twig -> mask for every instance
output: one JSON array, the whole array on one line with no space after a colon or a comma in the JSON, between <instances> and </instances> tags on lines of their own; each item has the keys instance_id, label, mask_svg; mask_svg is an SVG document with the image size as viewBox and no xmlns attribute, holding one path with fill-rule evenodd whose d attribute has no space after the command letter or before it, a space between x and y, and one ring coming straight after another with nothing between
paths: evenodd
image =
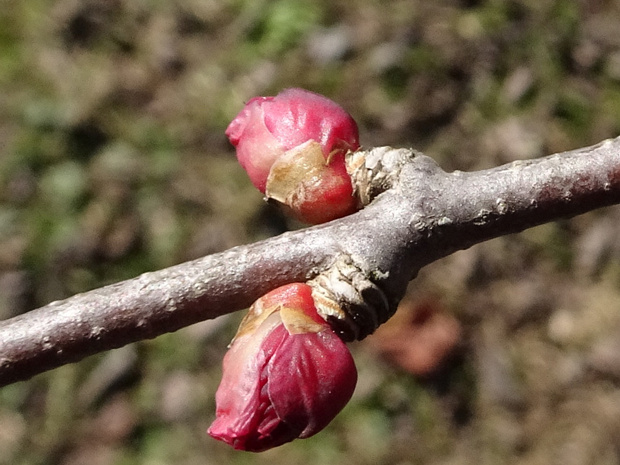
<instances>
[{"instance_id":1,"label":"twig","mask_svg":"<svg viewBox=\"0 0 620 465\"><path fill-rule=\"evenodd\" d=\"M0 322L0 386L26 379L38 373L79 360L89 355L174 331L191 324L242 309L271 289L289 282L305 281L328 269L338 257L347 256L385 293L391 313L395 309L409 282L423 266L453 252L495 237L516 232L540 224L620 202L620 137L594 146L530 161L516 162L493 169L469 173L445 173L429 158L409 150L378 149L398 155L398 172L380 189L373 191L374 201L358 213L327 224L281 235L264 241L239 247L55 302L17 317ZM366 161L373 158L370 150Z\"/></svg>"}]
</instances>

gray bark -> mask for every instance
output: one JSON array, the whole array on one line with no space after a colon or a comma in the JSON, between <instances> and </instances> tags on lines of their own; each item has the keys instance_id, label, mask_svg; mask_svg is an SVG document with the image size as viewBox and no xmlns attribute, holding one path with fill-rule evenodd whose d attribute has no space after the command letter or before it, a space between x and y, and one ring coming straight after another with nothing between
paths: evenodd
<instances>
[{"instance_id":1,"label":"gray bark","mask_svg":"<svg viewBox=\"0 0 620 465\"><path fill-rule=\"evenodd\" d=\"M79 360L89 355L174 331L197 322L243 309L269 290L290 282L306 281L329 269L337 257L346 256L382 291L393 313L409 282L423 266L449 254L489 239L620 202L620 137L586 148L470 173L442 171L429 157L402 149L393 152L398 158L391 168L391 176L376 177L374 187L368 189L370 204L357 213L326 224L288 233L264 241L242 246L68 298L0 323L0 386L28 378L38 373Z\"/></svg>"}]
</instances>

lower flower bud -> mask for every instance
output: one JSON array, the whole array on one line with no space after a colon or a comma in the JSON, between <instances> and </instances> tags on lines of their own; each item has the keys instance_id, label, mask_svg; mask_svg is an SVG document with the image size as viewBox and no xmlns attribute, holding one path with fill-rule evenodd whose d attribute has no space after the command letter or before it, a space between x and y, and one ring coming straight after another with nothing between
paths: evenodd
<instances>
[{"instance_id":1,"label":"lower flower bud","mask_svg":"<svg viewBox=\"0 0 620 465\"><path fill-rule=\"evenodd\" d=\"M297 438L307 438L322 430L348 402L355 388L357 374L353 360L346 346L317 313L312 296L312 289L306 284L296 283L277 288L256 301L243 321L224 359L222 381L216 394L216 419L208 431L211 436L241 450L258 452L283 444Z\"/></svg>"}]
</instances>

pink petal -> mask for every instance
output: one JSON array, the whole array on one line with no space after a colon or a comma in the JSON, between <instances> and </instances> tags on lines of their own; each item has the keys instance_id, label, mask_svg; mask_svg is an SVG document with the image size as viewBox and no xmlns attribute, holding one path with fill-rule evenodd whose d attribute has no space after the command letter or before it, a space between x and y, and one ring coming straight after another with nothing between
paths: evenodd
<instances>
[{"instance_id":1,"label":"pink petal","mask_svg":"<svg viewBox=\"0 0 620 465\"><path fill-rule=\"evenodd\" d=\"M265 123L263 106L271 101L274 97L257 97L252 99L229 125L226 131L227 136L236 149L237 158L242 166L246 171L252 182L261 192L265 193L265 185L270 168L278 157L284 153L283 146L266 127Z\"/></svg>"},{"instance_id":2,"label":"pink petal","mask_svg":"<svg viewBox=\"0 0 620 465\"><path fill-rule=\"evenodd\" d=\"M348 149L354 150L359 148L359 138L357 125L351 116L341 107L331 100L321 95L303 89L294 88L281 91L273 100L264 103L266 126L283 146L286 151L309 140L315 140L321 144L326 159L334 148L347 150Z\"/></svg>"},{"instance_id":3,"label":"pink petal","mask_svg":"<svg viewBox=\"0 0 620 465\"><path fill-rule=\"evenodd\" d=\"M274 339L270 345L264 346L264 342L272 333L274 328L282 324L278 315L274 313L252 335L248 335L237 338L224 357L222 380L216 394L216 419L207 432L212 436L227 443L238 449L246 449L246 442L255 436L260 424L266 421L262 415L266 407L260 405L267 399L266 395L261 396L261 391L266 386L268 374L268 362L278 345Z\"/></svg>"},{"instance_id":4,"label":"pink petal","mask_svg":"<svg viewBox=\"0 0 620 465\"><path fill-rule=\"evenodd\" d=\"M291 427L300 431L299 437L303 438L311 436L323 429L342 409L351 398L357 381L357 374L353 360L347 346L329 329L316 333L296 334L286 338L269 362L269 396L279 417Z\"/></svg>"}]
</instances>

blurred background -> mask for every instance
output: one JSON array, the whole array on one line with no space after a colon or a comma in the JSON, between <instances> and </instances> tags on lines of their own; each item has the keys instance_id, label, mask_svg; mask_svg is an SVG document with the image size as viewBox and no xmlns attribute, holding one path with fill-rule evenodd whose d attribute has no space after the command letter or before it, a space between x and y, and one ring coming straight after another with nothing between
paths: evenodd
<instances>
[{"instance_id":1,"label":"blurred background","mask_svg":"<svg viewBox=\"0 0 620 465\"><path fill-rule=\"evenodd\" d=\"M616 0L399 0L183 0L0 0L0 320L70 295L300 227L266 205L240 169L223 130L250 97L275 94L285 87L302 87L328 95L358 120L363 146L413 146L434 158L445 169L475 170L589 145L620 134L620 2ZM323 433L259 455L235 452L204 433L214 416L214 395L221 373L220 362L241 315L232 315L103 354L0 389L0 465L265 464L620 464L620 209L613 207L492 241L458 253L423 269L395 317L374 335L352 346L359 371L359 385L350 404Z\"/></svg>"}]
</instances>

